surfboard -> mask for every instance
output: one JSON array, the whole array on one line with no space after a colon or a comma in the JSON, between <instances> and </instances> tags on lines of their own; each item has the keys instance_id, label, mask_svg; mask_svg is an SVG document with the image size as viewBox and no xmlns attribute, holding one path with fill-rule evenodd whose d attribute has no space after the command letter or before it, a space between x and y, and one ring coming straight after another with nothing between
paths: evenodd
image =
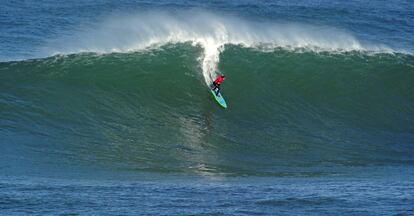
<instances>
[{"instance_id":1,"label":"surfboard","mask_svg":"<svg viewBox=\"0 0 414 216\"><path fill-rule=\"evenodd\" d=\"M214 97L218 104L224 108L227 108L227 106L226 102L220 92L218 95L219 96L216 96L216 92L215 91L211 89L211 91Z\"/></svg>"}]
</instances>

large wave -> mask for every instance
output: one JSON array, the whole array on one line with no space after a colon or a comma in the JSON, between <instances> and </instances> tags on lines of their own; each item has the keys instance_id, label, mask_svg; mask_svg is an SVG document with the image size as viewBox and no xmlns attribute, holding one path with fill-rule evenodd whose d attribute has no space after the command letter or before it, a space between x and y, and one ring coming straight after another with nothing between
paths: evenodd
<instances>
[{"instance_id":1,"label":"large wave","mask_svg":"<svg viewBox=\"0 0 414 216\"><path fill-rule=\"evenodd\" d=\"M245 175L283 175L287 173L310 173L327 172L340 173L348 168L369 166L413 164L414 117L414 60L412 55L388 54L367 55L357 52L335 54L306 51L301 53L281 49L269 52L227 44L218 64L229 77L222 87L229 106L225 111L219 108L204 85L197 58L204 53L203 49L186 43L163 46L147 52L119 53L105 55L87 54L78 54L26 61L0 63L0 142L4 150L0 152L0 162L6 167L16 168L22 165L22 170L53 168L65 166L102 167L112 169L143 170L159 172L192 172L212 174L225 173Z\"/></svg>"},{"instance_id":2,"label":"large wave","mask_svg":"<svg viewBox=\"0 0 414 216\"><path fill-rule=\"evenodd\" d=\"M282 48L292 50L307 49L315 51L327 51L340 52L357 51L388 52L393 50L383 45L363 44L351 34L344 30L323 26L315 26L296 23L292 23L257 20L256 21L230 16L220 15L203 11L179 11L175 12L149 11L133 15L114 15L97 24L80 28L68 36L50 42L44 49L47 54L63 54L85 52L107 53L116 52L128 52L141 50L164 45L168 43L177 43L190 42L203 48L203 52L200 61L205 81L208 85L214 77L220 55L226 45L231 44L264 49Z\"/></svg>"}]
</instances>

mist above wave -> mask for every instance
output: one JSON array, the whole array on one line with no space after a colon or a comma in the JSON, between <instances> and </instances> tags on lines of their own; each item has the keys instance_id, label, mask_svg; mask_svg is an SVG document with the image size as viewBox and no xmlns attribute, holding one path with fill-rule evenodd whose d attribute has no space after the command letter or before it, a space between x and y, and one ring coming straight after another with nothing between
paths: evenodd
<instances>
[{"instance_id":1,"label":"mist above wave","mask_svg":"<svg viewBox=\"0 0 414 216\"><path fill-rule=\"evenodd\" d=\"M101 22L91 26L78 29L72 35L60 38L48 44L45 49L48 54L64 54L84 52L109 53L114 52L132 52L159 46L170 43L181 43L190 42L203 48L203 53L200 57L200 63L206 83L209 84L214 77L220 54L224 49L225 44L235 44L247 47L257 47L269 49L275 48L298 49L309 49L315 51L385 51L389 49L383 46L364 45L350 34L342 30L324 26L314 26L296 23L281 23L266 21L254 21L236 17L220 15L204 11L183 11L177 12L155 11L148 11L137 14L111 16Z\"/></svg>"}]
</instances>

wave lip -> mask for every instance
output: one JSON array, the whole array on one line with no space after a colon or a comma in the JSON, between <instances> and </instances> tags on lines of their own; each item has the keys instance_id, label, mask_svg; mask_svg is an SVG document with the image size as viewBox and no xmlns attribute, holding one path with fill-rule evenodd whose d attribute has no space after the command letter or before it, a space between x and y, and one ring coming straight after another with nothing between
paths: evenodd
<instances>
[{"instance_id":1,"label":"wave lip","mask_svg":"<svg viewBox=\"0 0 414 216\"><path fill-rule=\"evenodd\" d=\"M175 13L159 11L152 11L136 15L120 16L113 16L91 28L78 30L73 36L59 39L49 44L45 49L48 54L64 54L84 52L109 53L114 52L132 52L160 46L170 43L183 43L190 42L203 48L203 55L199 58L206 84L209 84L215 75L215 70L219 61L220 54L224 49L224 45L232 44L255 48L260 48L265 50L277 48L292 49L306 49L314 51L346 52L355 51L393 52L393 50L383 45L364 45L350 34L342 30L323 26L322 27L293 23L258 22L235 17L219 15L203 11L190 11Z\"/></svg>"}]
</instances>

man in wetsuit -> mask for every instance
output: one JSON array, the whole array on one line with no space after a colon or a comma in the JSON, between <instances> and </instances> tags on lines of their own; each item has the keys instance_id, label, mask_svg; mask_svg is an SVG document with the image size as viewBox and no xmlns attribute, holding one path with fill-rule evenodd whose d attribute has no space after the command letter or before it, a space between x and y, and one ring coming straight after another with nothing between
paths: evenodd
<instances>
[{"instance_id":1,"label":"man in wetsuit","mask_svg":"<svg viewBox=\"0 0 414 216\"><path fill-rule=\"evenodd\" d=\"M216 96L218 96L220 91L220 86L223 81L224 81L225 77L225 75L223 74L221 75L213 82L213 86L214 86L212 90L215 91L217 88L218 90L216 92Z\"/></svg>"}]
</instances>

